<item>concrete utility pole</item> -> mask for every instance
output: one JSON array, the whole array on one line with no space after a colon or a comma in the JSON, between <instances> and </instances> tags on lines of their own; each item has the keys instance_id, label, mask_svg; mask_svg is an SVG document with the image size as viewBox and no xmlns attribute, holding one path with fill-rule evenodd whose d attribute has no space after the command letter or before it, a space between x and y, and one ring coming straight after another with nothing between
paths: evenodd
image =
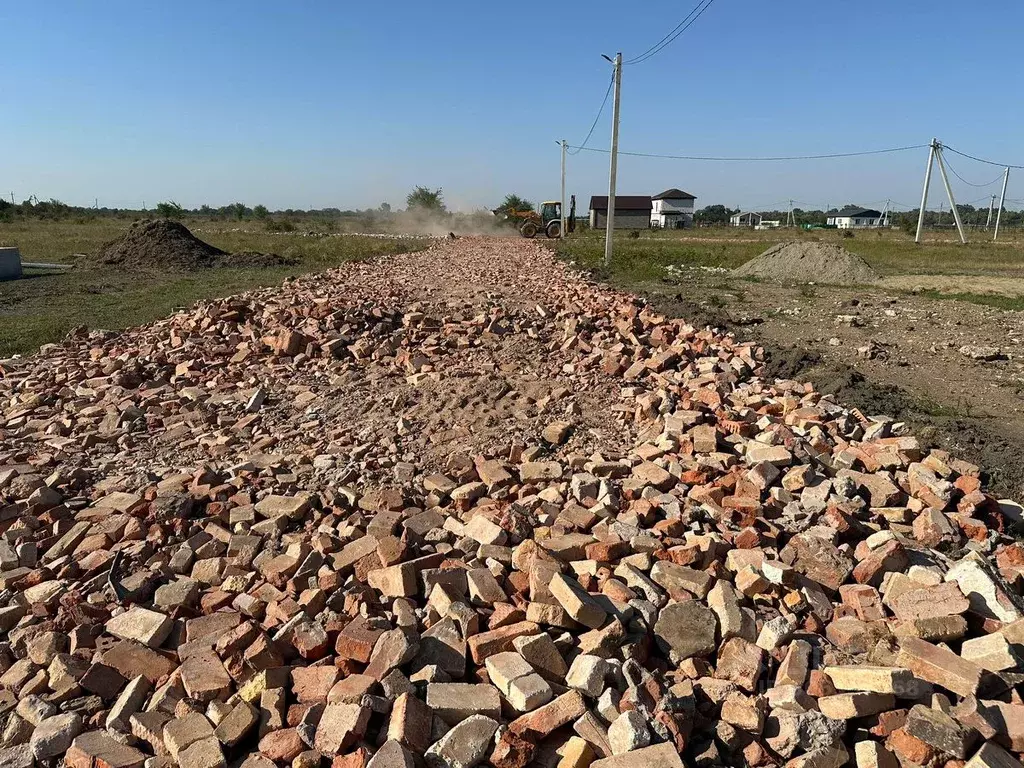
<instances>
[{"instance_id":1,"label":"concrete utility pole","mask_svg":"<svg viewBox=\"0 0 1024 768\"><path fill-rule=\"evenodd\" d=\"M613 238L615 205L619 123L622 58L621 52L616 55L614 62L614 90L612 128L608 205L606 223L606 237L604 263L606 267L610 266L613 253ZM610 57L604 56L607 60L611 61Z\"/></svg>"},{"instance_id":2,"label":"concrete utility pole","mask_svg":"<svg viewBox=\"0 0 1024 768\"><path fill-rule=\"evenodd\" d=\"M993 241L996 241L998 237L1001 220L1001 215L1004 208L1010 168L1008 166L1005 170L1001 194L999 208L997 213Z\"/></svg>"},{"instance_id":3,"label":"concrete utility pole","mask_svg":"<svg viewBox=\"0 0 1024 768\"><path fill-rule=\"evenodd\" d=\"M986 222L985 229L987 232L991 224L995 203L997 196L993 194L990 199L990 205Z\"/></svg>"},{"instance_id":4,"label":"concrete utility pole","mask_svg":"<svg viewBox=\"0 0 1024 768\"><path fill-rule=\"evenodd\" d=\"M924 221L932 170L937 143L937 139L933 139L929 148L929 153L920 208L918 224L915 239L915 243L920 243L924 225Z\"/></svg>"},{"instance_id":5,"label":"concrete utility pole","mask_svg":"<svg viewBox=\"0 0 1024 768\"><path fill-rule=\"evenodd\" d=\"M566 156L567 144L565 139L560 141L561 147L561 197L560 212L561 216L560 233L560 238L565 238L566 234Z\"/></svg>"},{"instance_id":6,"label":"concrete utility pole","mask_svg":"<svg viewBox=\"0 0 1024 768\"><path fill-rule=\"evenodd\" d=\"M962 243L966 245L967 241L960 215L947 174L943 158L941 142L936 148L936 157L941 176L944 184L951 207L951 211Z\"/></svg>"},{"instance_id":7,"label":"concrete utility pole","mask_svg":"<svg viewBox=\"0 0 1024 768\"><path fill-rule=\"evenodd\" d=\"M885 206L879 217L877 221L876 226L880 228L884 227L887 224L889 208L891 203L891 201L887 198Z\"/></svg>"}]
</instances>

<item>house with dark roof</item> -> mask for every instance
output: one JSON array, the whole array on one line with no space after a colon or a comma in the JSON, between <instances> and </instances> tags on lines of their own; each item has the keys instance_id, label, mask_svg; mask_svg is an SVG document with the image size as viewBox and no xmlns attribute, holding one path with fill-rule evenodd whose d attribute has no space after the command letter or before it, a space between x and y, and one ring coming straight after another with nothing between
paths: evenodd
<instances>
[{"instance_id":1,"label":"house with dark roof","mask_svg":"<svg viewBox=\"0 0 1024 768\"><path fill-rule=\"evenodd\" d=\"M616 195L615 218L614 225L615 229L646 229L650 227L652 204L651 196L640 196ZM603 228L607 225L608 196L592 196L590 200L590 226L595 229Z\"/></svg>"},{"instance_id":2,"label":"house with dark roof","mask_svg":"<svg viewBox=\"0 0 1024 768\"><path fill-rule=\"evenodd\" d=\"M644 229L652 227L673 228L681 228L692 225L696 197L677 188L672 188L653 196L639 196L617 195L616 200L614 225L616 229ZM601 228L607 225L608 196L592 196L590 200L590 228Z\"/></svg>"},{"instance_id":3,"label":"house with dark roof","mask_svg":"<svg viewBox=\"0 0 1024 768\"><path fill-rule=\"evenodd\" d=\"M676 188L672 188L652 197L651 226L657 228L681 229L692 225L694 216L695 196Z\"/></svg>"},{"instance_id":4,"label":"house with dark roof","mask_svg":"<svg viewBox=\"0 0 1024 768\"><path fill-rule=\"evenodd\" d=\"M866 209L854 206L849 206L832 215L828 215L827 225L843 229L873 227L879 226L882 216L882 212L874 209Z\"/></svg>"}]
</instances>

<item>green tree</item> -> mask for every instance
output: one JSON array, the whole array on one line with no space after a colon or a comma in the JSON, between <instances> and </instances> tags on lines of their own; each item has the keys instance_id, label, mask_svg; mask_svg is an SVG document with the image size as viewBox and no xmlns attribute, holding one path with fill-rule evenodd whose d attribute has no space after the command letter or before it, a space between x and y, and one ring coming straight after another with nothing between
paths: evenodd
<instances>
[{"instance_id":1,"label":"green tree","mask_svg":"<svg viewBox=\"0 0 1024 768\"><path fill-rule=\"evenodd\" d=\"M406 198L407 209L412 210L439 213L445 213L446 209L443 198L442 189L431 190L423 186L417 186Z\"/></svg>"},{"instance_id":2,"label":"green tree","mask_svg":"<svg viewBox=\"0 0 1024 768\"><path fill-rule=\"evenodd\" d=\"M494 212L498 216L509 216L514 212L531 211L535 208L533 203L514 193L511 193L506 195L502 203Z\"/></svg>"},{"instance_id":3,"label":"green tree","mask_svg":"<svg viewBox=\"0 0 1024 768\"><path fill-rule=\"evenodd\" d=\"M156 209L157 214L163 218L176 220L181 219L184 213L182 206L174 201L165 201L157 204Z\"/></svg>"},{"instance_id":4,"label":"green tree","mask_svg":"<svg viewBox=\"0 0 1024 768\"><path fill-rule=\"evenodd\" d=\"M382 202L379 207L380 213L387 215L391 213L392 209L391 205L387 202Z\"/></svg>"},{"instance_id":5,"label":"green tree","mask_svg":"<svg viewBox=\"0 0 1024 768\"><path fill-rule=\"evenodd\" d=\"M711 225L716 224L728 224L731 216L740 211L731 209L721 204L707 206L695 212L693 221L697 224Z\"/></svg>"},{"instance_id":6,"label":"green tree","mask_svg":"<svg viewBox=\"0 0 1024 768\"><path fill-rule=\"evenodd\" d=\"M266 206L261 204L254 206L253 211L254 217L260 220L266 219L269 215L269 211Z\"/></svg>"}]
</instances>

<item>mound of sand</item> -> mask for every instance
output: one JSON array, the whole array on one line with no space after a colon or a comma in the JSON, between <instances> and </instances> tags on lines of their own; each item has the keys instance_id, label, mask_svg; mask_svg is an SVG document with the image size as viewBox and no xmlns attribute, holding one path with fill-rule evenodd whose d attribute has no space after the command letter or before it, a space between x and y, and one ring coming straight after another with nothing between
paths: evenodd
<instances>
[{"instance_id":1,"label":"mound of sand","mask_svg":"<svg viewBox=\"0 0 1024 768\"><path fill-rule=\"evenodd\" d=\"M148 269L152 268L190 270L218 267L270 267L290 264L295 262L277 255L252 252L230 254L197 238L183 224L168 220L136 221L119 237L107 243L100 249L99 258L105 264L114 265L128 269Z\"/></svg>"},{"instance_id":2,"label":"mound of sand","mask_svg":"<svg viewBox=\"0 0 1024 768\"><path fill-rule=\"evenodd\" d=\"M790 242L776 245L733 271L737 276L755 277L776 282L810 282L839 285L865 284L877 280L879 276L862 258L837 245L814 242Z\"/></svg>"}]
</instances>

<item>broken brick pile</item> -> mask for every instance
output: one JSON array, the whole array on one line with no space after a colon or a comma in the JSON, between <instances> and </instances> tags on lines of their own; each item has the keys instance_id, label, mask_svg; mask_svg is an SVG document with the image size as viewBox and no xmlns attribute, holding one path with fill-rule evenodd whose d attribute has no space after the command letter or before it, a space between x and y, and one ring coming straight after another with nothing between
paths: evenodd
<instances>
[{"instance_id":1,"label":"broken brick pile","mask_svg":"<svg viewBox=\"0 0 1024 768\"><path fill-rule=\"evenodd\" d=\"M601 768L707 766L1017 768L1024 748L1024 547L1008 536L1007 517L1020 509L985 494L977 467L921 445L900 423L864 416L798 382L765 380L759 347L657 315L637 299L591 285L530 243L463 239L419 253L356 266L199 307L125 334L77 334L29 359L0 362L0 768L27 768L62 760L73 768L393 766ZM516 350L543 354L531 376L558 384L536 398L508 392L516 405L471 428L454 422L433 442L416 419L406 415L419 387L454 385L486 357L512 378ZM393 432L348 433L343 422L377 406L372 389L389 392ZM332 409L332 392L362 373L375 381L362 408ZM436 291L408 282L417 269L424 282L452 283Z\"/></svg>"}]
</instances>

